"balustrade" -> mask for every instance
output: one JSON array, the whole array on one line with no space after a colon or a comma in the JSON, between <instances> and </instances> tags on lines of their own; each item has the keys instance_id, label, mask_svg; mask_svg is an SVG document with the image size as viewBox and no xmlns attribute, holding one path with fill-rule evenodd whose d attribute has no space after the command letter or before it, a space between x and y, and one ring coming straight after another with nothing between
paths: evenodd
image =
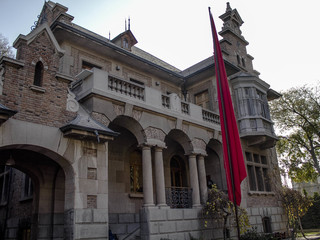
<instances>
[{"instance_id":1,"label":"balustrade","mask_svg":"<svg viewBox=\"0 0 320 240\"><path fill-rule=\"evenodd\" d=\"M108 86L111 91L119 92L120 93L131 97L136 98L140 100L144 100L145 99L144 92L144 87L142 86L137 85L137 84L125 81L112 76L109 76L108 79Z\"/></svg>"},{"instance_id":2,"label":"balustrade","mask_svg":"<svg viewBox=\"0 0 320 240\"><path fill-rule=\"evenodd\" d=\"M189 104L185 102L181 102L181 112L185 114L188 114L189 116Z\"/></svg>"},{"instance_id":3,"label":"balustrade","mask_svg":"<svg viewBox=\"0 0 320 240\"><path fill-rule=\"evenodd\" d=\"M203 109L202 112L203 120L209 122L217 124L220 124L220 116L216 113L206 110Z\"/></svg>"},{"instance_id":4,"label":"balustrade","mask_svg":"<svg viewBox=\"0 0 320 240\"><path fill-rule=\"evenodd\" d=\"M166 188L166 204L172 208L192 208L192 190L191 188L183 187L173 187L169 188Z\"/></svg>"}]
</instances>

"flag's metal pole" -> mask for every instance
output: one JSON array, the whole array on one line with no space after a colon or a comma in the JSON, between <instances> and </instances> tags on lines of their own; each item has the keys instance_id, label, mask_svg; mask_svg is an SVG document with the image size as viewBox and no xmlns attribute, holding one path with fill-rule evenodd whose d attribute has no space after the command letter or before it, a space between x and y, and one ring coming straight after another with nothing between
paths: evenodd
<instances>
[{"instance_id":1,"label":"flag's metal pole","mask_svg":"<svg viewBox=\"0 0 320 240\"><path fill-rule=\"evenodd\" d=\"M221 75L219 66L219 62L217 56L217 48L215 38L216 38L214 35L217 35L216 32L215 26L212 26L213 24L213 18L209 7L210 20L211 24L212 28L214 31L213 36L214 40L214 60L216 65L216 71L217 71L216 75L219 85L220 99L222 107L223 119L223 123L225 131L226 137L226 141L228 156L228 160L230 172L232 186L233 202L235 209L235 213L237 228L237 235L239 240L240 238L240 231L238 215L238 209L236 201L235 188L234 183L233 168L232 164L230 151L229 146L229 137L227 125L226 120L226 116L224 102L224 98L222 93L221 82Z\"/></svg>"}]
</instances>

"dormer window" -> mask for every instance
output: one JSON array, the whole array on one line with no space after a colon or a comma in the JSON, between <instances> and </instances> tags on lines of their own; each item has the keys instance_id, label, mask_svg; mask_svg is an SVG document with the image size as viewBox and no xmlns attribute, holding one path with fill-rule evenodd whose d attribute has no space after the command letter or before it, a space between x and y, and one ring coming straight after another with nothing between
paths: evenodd
<instances>
[{"instance_id":1,"label":"dormer window","mask_svg":"<svg viewBox=\"0 0 320 240\"><path fill-rule=\"evenodd\" d=\"M123 38L123 48L128 49L129 49L129 43L127 39L128 38Z\"/></svg>"},{"instance_id":2,"label":"dormer window","mask_svg":"<svg viewBox=\"0 0 320 240\"><path fill-rule=\"evenodd\" d=\"M44 67L41 61L38 61L35 67L35 69L34 80L33 85L41 87L42 86L43 78L43 73Z\"/></svg>"}]
</instances>

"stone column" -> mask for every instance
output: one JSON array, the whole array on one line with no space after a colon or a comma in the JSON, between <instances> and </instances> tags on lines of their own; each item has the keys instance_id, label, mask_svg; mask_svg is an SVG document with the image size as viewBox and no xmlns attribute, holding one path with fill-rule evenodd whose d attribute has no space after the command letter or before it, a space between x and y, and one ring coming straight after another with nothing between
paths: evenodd
<instances>
[{"instance_id":1,"label":"stone column","mask_svg":"<svg viewBox=\"0 0 320 240\"><path fill-rule=\"evenodd\" d=\"M190 156L189 154L189 166L190 178L190 182L192 190L192 195L193 207L200 207L200 199L199 188L198 173L196 160L196 156L195 154L191 154Z\"/></svg>"},{"instance_id":2,"label":"stone column","mask_svg":"<svg viewBox=\"0 0 320 240\"><path fill-rule=\"evenodd\" d=\"M143 180L143 185L144 203L144 207L153 206L154 206L153 191L152 171L152 165L151 150L150 146L144 145L142 147L142 160Z\"/></svg>"},{"instance_id":3,"label":"stone column","mask_svg":"<svg viewBox=\"0 0 320 240\"><path fill-rule=\"evenodd\" d=\"M155 169L156 189L156 194L157 206L167 206L166 204L165 189L164 172L163 159L162 148L157 146L155 148Z\"/></svg>"},{"instance_id":4,"label":"stone column","mask_svg":"<svg viewBox=\"0 0 320 240\"><path fill-rule=\"evenodd\" d=\"M197 160L198 166L199 183L200 189L200 200L202 204L205 204L207 200L208 192L207 184L206 179L206 173L205 169L204 156L202 155L198 155L198 162Z\"/></svg>"}]
</instances>

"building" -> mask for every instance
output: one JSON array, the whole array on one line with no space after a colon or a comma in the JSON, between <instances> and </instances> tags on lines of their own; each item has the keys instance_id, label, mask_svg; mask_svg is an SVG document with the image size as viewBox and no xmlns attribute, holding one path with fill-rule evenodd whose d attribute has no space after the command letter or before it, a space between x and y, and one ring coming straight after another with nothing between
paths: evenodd
<instances>
[{"instance_id":1,"label":"building","mask_svg":"<svg viewBox=\"0 0 320 240\"><path fill-rule=\"evenodd\" d=\"M309 196L314 196L314 193L320 193L320 177L318 177L315 182L296 182L292 181L292 188L302 193L306 192L308 195Z\"/></svg>"},{"instance_id":2,"label":"building","mask_svg":"<svg viewBox=\"0 0 320 240\"><path fill-rule=\"evenodd\" d=\"M14 43L17 53L15 59L3 57L0 62L0 121L1 205L0 210L2 237L6 239L108 239L109 229L121 239L185 239L202 236L206 239L218 239L222 237L221 232L204 228L199 214L207 194L207 179L211 179L221 190L226 190L222 151L213 57L208 58L182 71L136 47L137 41L130 28L111 40L96 34L73 23L73 17L67 13L67 7L48 1L44 5L34 29L27 35L19 35ZM248 174L247 178L242 184L242 206L247 209L251 224L261 231L285 231L285 219L269 177L274 168L278 165L274 145L277 139L269 113L268 102L280 95L259 77L259 73L252 68L253 57L246 52L247 42L239 29L243 22L238 12L227 4L226 12L220 16L223 22L221 46L230 83ZM281 184L278 175L271 182Z\"/></svg>"}]
</instances>

